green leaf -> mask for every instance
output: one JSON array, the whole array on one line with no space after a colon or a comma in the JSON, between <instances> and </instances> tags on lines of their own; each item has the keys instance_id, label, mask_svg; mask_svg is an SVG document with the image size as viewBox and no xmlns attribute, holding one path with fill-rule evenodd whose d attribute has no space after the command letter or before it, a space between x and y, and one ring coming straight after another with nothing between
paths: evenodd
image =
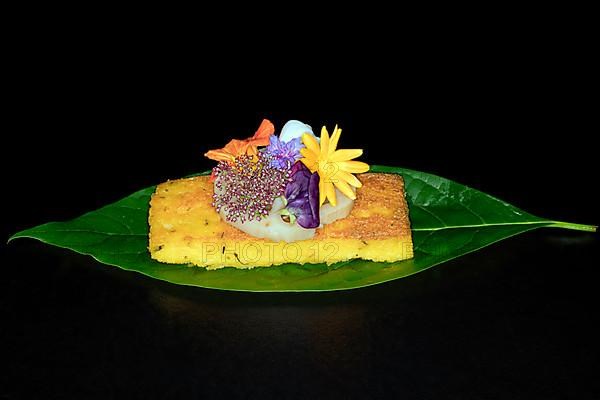
<instances>
[{"instance_id":1,"label":"green leaf","mask_svg":"<svg viewBox=\"0 0 600 400\"><path fill-rule=\"evenodd\" d=\"M414 259L393 263L380 263L362 260L355 260L328 266L324 264L288 264L276 267L247 270L229 268L213 271L198 267L164 264L152 260L147 249L148 233L147 218L150 198L156 187L151 187L137 192L117 202L67 222L52 222L16 233L9 240L27 237L94 257L98 261L176 284L228 290L253 291L324 291L357 288L376 284L408 276L514 235L541 227L553 227L595 232L595 226L559 222L536 217L493 197L471 188L431 174L395 167L373 166L371 171L401 174L404 178L412 228L415 253Z\"/></svg>"}]
</instances>

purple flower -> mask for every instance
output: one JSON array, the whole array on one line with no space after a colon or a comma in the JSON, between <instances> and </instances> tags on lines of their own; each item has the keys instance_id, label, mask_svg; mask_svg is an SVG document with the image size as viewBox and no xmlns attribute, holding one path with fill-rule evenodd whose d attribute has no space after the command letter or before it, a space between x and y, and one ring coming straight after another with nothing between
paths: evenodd
<instances>
[{"instance_id":1,"label":"purple flower","mask_svg":"<svg viewBox=\"0 0 600 400\"><path fill-rule=\"evenodd\" d=\"M278 137L273 135L274 136L270 136L270 143L266 150L266 151L272 158L272 165L277 168L284 169L290 168L301 156L300 149L304 147L299 138L293 139L286 143L280 141Z\"/></svg>"},{"instance_id":2,"label":"purple flower","mask_svg":"<svg viewBox=\"0 0 600 400\"><path fill-rule=\"evenodd\" d=\"M292 168L290 176L291 182L286 186L285 197L287 201L287 210L295 216L299 225L307 229L316 228L320 225L319 204L319 177L318 173L311 173L305 165L301 162L296 162Z\"/></svg>"}]
</instances>

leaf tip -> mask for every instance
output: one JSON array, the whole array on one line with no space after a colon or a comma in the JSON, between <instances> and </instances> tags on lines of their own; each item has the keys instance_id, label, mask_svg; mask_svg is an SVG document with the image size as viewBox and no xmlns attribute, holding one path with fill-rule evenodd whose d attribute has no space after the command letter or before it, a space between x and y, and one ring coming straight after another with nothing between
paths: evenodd
<instances>
[{"instance_id":1,"label":"leaf tip","mask_svg":"<svg viewBox=\"0 0 600 400\"><path fill-rule=\"evenodd\" d=\"M8 244L12 241L19 238L22 238L21 232L17 232L8 237L6 244Z\"/></svg>"}]
</instances>

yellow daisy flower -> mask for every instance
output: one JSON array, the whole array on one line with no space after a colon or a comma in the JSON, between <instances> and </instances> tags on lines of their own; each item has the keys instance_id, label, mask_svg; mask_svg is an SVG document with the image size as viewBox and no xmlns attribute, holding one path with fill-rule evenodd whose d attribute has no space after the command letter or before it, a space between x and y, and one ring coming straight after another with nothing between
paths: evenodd
<instances>
[{"instance_id":1,"label":"yellow daisy flower","mask_svg":"<svg viewBox=\"0 0 600 400\"><path fill-rule=\"evenodd\" d=\"M350 149L336 150L342 130L336 126L330 139L327 129L323 126L320 138L320 144L313 135L305 134L301 138L306 147L300 150L303 157L300 161L304 163L309 170L313 173L318 171L320 179L319 185L320 201L321 206L327 198L334 207L337 203L335 188L351 199L356 199L356 195L352 187L359 188L363 185L353 174L367 172L370 166L366 163L352 160L362 155L363 150L359 149Z\"/></svg>"}]
</instances>

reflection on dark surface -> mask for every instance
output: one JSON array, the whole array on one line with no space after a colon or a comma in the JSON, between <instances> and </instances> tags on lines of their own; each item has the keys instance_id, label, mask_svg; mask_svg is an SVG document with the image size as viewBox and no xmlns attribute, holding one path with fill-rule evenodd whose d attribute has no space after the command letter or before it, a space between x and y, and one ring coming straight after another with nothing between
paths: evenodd
<instances>
[{"instance_id":1,"label":"reflection on dark surface","mask_svg":"<svg viewBox=\"0 0 600 400\"><path fill-rule=\"evenodd\" d=\"M386 395L404 398L483 398L587 398L595 392L595 368L598 364L596 265L599 249L597 236L543 231L514 238L460 259L407 278L364 289L325 293L253 293L227 292L172 285L96 263L89 258L29 241L14 242L7 249L13 260L1 295L3 359L11 368L0 388L0 397L41 396L51 393L68 397L154 397L271 397L292 398L323 397L381 398Z\"/></svg>"}]
</instances>

